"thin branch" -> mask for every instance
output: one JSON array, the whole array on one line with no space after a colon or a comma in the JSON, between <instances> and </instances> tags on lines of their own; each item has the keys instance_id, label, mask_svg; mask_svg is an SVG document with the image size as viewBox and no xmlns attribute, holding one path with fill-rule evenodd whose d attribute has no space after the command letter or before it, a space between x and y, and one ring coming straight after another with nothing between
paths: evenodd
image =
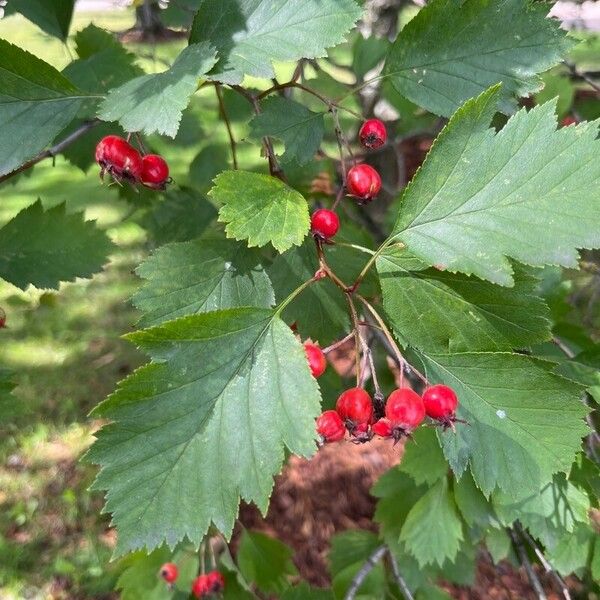
<instances>
[{"instance_id":1,"label":"thin branch","mask_svg":"<svg viewBox=\"0 0 600 600\"><path fill-rule=\"evenodd\" d=\"M583 80L598 93L600 94L600 85L593 80L587 73L579 71L574 63L565 60L563 63L569 70L571 74L574 78Z\"/></svg>"},{"instance_id":2,"label":"thin branch","mask_svg":"<svg viewBox=\"0 0 600 600\"><path fill-rule=\"evenodd\" d=\"M336 342L333 343L329 346L321 350L325 355L337 349L341 346L348 342L348 341L354 337L354 330L344 337Z\"/></svg>"},{"instance_id":3,"label":"thin branch","mask_svg":"<svg viewBox=\"0 0 600 600\"><path fill-rule=\"evenodd\" d=\"M392 569L393 574L397 584L400 589L406 600L415 600L405 580L401 575L397 561L391 550L388 549L388 555Z\"/></svg>"},{"instance_id":4,"label":"thin branch","mask_svg":"<svg viewBox=\"0 0 600 600\"><path fill-rule=\"evenodd\" d=\"M539 580L530 562L521 539L513 529L509 528L508 531L516 551L519 557L519 559L525 570L538 599L539 600L547 600L547 597Z\"/></svg>"},{"instance_id":5,"label":"thin branch","mask_svg":"<svg viewBox=\"0 0 600 600\"><path fill-rule=\"evenodd\" d=\"M54 158L64 150L94 127L100 122L97 118L89 121L84 122L80 127L54 146L42 152L13 171L0 177L0 183L1 183L32 167L36 164L48 158Z\"/></svg>"},{"instance_id":6,"label":"thin branch","mask_svg":"<svg viewBox=\"0 0 600 600\"><path fill-rule=\"evenodd\" d=\"M368 575L376 565L379 560L384 556L387 551L387 547L384 544L375 550L369 557L353 579L343 600L353 600L355 597L360 587Z\"/></svg>"},{"instance_id":7,"label":"thin branch","mask_svg":"<svg viewBox=\"0 0 600 600\"><path fill-rule=\"evenodd\" d=\"M528 532L522 528L519 522L515 522L514 526L516 530L529 544L540 561L546 572L552 576L559 586L565 600L571 600L571 596L564 580L547 559L538 545Z\"/></svg>"},{"instance_id":8,"label":"thin branch","mask_svg":"<svg viewBox=\"0 0 600 600\"><path fill-rule=\"evenodd\" d=\"M231 124L227 114L224 102L220 84L215 83L215 89L219 104L221 117L225 124L227 131L229 137L232 157L233 166L236 171L238 167L236 145L236 143L231 126Z\"/></svg>"}]
</instances>

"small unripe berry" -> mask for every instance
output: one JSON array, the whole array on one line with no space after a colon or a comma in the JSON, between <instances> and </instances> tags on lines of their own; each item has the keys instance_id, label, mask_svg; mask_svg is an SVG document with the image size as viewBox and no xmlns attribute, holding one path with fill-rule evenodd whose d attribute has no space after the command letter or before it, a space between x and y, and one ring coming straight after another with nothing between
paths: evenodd
<instances>
[{"instance_id":1,"label":"small unripe berry","mask_svg":"<svg viewBox=\"0 0 600 600\"><path fill-rule=\"evenodd\" d=\"M155 189L164 189L165 185L169 179L169 168L167 162L161 156L154 154L150 154L142 157L143 165L141 180L145 186Z\"/></svg>"},{"instance_id":2,"label":"small unripe berry","mask_svg":"<svg viewBox=\"0 0 600 600\"><path fill-rule=\"evenodd\" d=\"M315 211L311 217L311 230L314 235L325 240L329 239L335 236L339 229L340 223L338 215L334 211L327 209L320 209Z\"/></svg>"},{"instance_id":3,"label":"small unripe berry","mask_svg":"<svg viewBox=\"0 0 600 600\"><path fill-rule=\"evenodd\" d=\"M142 158L138 151L134 148L124 139L118 136L111 135L103 138L97 145L95 155L96 160L101 167L101 177L106 171L117 180L124 178L138 182L141 176L143 167Z\"/></svg>"},{"instance_id":4,"label":"small unripe berry","mask_svg":"<svg viewBox=\"0 0 600 600\"><path fill-rule=\"evenodd\" d=\"M342 420L336 411L332 410L329 410L322 413L316 420L316 432L322 437L324 442L334 442L343 439L345 432L345 427Z\"/></svg>"},{"instance_id":5,"label":"small unripe berry","mask_svg":"<svg viewBox=\"0 0 600 600\"><path fill-rule=\"evenodd\" d=\"M450 387L439 384L427 388L423 395L423 401L427 415L432 418L437 420L444 421L453 420L455 417L455 412L458 405L458 399L456 393Z\"/></svg>"},{"instance_id":6,"label":"small unripe berry","mask_svg":"<svg viewBox=\"0 0 600 600\"><path fill-rule=\"evenodd\" d=\"M375 149L384 145L387 139L387 132L384 123L378 119L369 119L363 123L359 132L359 138L362 145L369 149Z\"/></svg>"},{"instance_id":7,"label":"small unripe berry","mask_svg":"<svg viewBox=\"0 0 600 600\"><path fill-rule=\"evenodd\" d=\"M360 164L351 168L348 172L346 185L349 194L356 197L365 202L373 200L379 193L382 184L380 175L374 168L366 164Z\"/></svg>"},{"instance_id":8,"label":"small unripe berry","mask_svg":"<svg viewBox=\"0 0 600 600\"><path fill-rule=\"evenodd\" d=\"M350 422L354 426L362 424L367 424L372 421L373 413L373 404L370 396L363 388L352 388L343 392L339 397L336 404L336 410L343 421Z\"/></svg>"},{"instance_id":9,"label":"small unripe berry","mask_svg":"<svg viewBox=\"0 0 600 600\"><path fill-rule=\"evenodd\" d=\"M372 432L376 435L385 438L391 437L393 432L393 428L391 422L386 418L380 419L372 425Z\"/></svg>"},{"instance_id":10,"label":"small unripe berry","mask_svg":"<svg viewBox=\"0 0 600 600\"><path fill-rule=\"evenodd\" d=\"M304 348L312 375L316 378L320 377L326 369L327 363L325 355L319 346L311 342L308 341L304 343Z\"/></svg>"},{"instance_id":11,"label":"small unripe berry","mask_svg":"<svg viewBox=\"0 0 600 600\"><path fill-rule=\"evenodd\" d=\"M393 427L402 429L404 433L409 433L415 429L424 420L426 413L422 398L410 388L402 388L393 391L390 395L386 403L385 410L385 416L391 423Z\"/></svg>"},{"instance_id":12,"label":"small unripe berry","mask_svg":"<svg viewBox=\"0 0 600 600\"><path fill-rule=\"evenodd\" d=\"M165 563L160 570L160 575L167 583L171 584L175 582L178 576L178 567L173 563Z\"/></svg>"}]
</instances>

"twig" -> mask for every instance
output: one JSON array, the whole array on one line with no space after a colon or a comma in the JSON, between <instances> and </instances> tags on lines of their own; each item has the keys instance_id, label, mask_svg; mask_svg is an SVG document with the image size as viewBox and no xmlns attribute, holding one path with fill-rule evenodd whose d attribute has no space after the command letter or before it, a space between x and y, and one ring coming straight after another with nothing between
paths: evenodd
<instances>
[{"instance_id":1,"label":"twig","mask_svg":"<svg viewBox=\"0 0 600 600\"><path fill-rule=\"evenodd\" d=\"M540 561L546 572L552 576L559 586L565 600L571 600L571 596L564 580L547 559L538 545L528 532L522 528L518 520L514 525L516 530L529 544Z\"/></svg>"},{"instance_id":2,"label":"twig","mask_svg":"<svg viewBox=\"0 0 600 600\"><path fill-rule=\"evenodd\" d=\"M229 137L232 157L233 166L236 171L238 167L236 146L236 142L232 130L230 121L227 114L223 98L220 84L215 82L215 89L219 104L221 116L225 124L227 131Z\"/></svg>"},{"instance_id":3,"label":"twig","mask_svg":"<svg viewBox=\"0 0 600 600\"><path fill-rule=\"evenodd\" d=\"M600 85L595 82L587 73L579 71L574 63L564 60L563 63L569 70L572 76L576 78L584 81L598 93L600 93Z\"/></svg>"},{"instance_id":4,"label":"twig","mask_svg":"<svg viewBox=\"0 0 600 600\"><path fill-rule=\"evenodd\" d=\"M5 181L30 168L47 158L54 158L70 145L86 133L100 122L97 118L89 121L84 122L80 127L54 146L42 152L13 171L0 177L0 184Z\"/></svg>"},{"instance_id":5,"label":"twig","mask_svg":"<svg viewBox=\"0 0 600 600\"><path fill-rule=\"evenodd\" d=\"M530 562L524 547L522 541L513 529L509 528L508 531L521 563L524 567L531 584L537 596L538 600L547 600L547 597L539 580Z\"/></svg>"},{"instance_id":6,"label":"twig","mask_svg":"<svg viewBox=\"0 0 600 600\"><path fill-rule=\"evenodd\" d=\"M379 560L384 556L387 551L387 547L384 544L375 550L368 558L364 564L354 577L343 600L353 600L355 597L360 587L368 575L376 565Z\"/></svg>"},{"instance_id":7,"label":"twig","mask_svg":"<svg viewBox=\"0 0 600 600\"><path fill-rule=\"evenodd\" d=\"M388 555L392 569L393 574L397 584L400 589L406 600L415 600L405 580L401 575L397 561L391 550L388 549Z\"/></svg>"},{"instance_id":8,"label":"twig","mask_svg":"<svg viewBox=\"0 0 600 600\"><path fill-rule=\"evenodd\" d=\"M333 343L329 346L321 350L325 355L335 350L346 343L354 337L354 331L352 331L343 338Z\"/></svg>"}]
</instances>

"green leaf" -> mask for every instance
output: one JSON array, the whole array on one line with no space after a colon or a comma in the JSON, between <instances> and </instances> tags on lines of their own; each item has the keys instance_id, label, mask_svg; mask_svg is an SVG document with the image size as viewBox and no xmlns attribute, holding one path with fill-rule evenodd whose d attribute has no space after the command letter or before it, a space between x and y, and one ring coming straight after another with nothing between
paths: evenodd
<instances>
[{"instance_id":1,"label":"green leaf","mask_svg":"<svg viewBox=\"0 0 600 600\"><path fill-rule=\"evenodd\" d=\"M380 61L384 59L390 48L390 42L384 38L371 37L365 38L361 35L358 35L353 45L352 62L352 69L358 77L364 78L368 71L376 67Z\"/></svg>"},{"instance_id":2,"label":"green leaf","mask_svg":"<svg viewBox=\"0 0 600 600\"><path fill-rule=\"evenodd\" d=\"M219 212L219 221L227 224L225 229L228 237L240 240L248 240L248 246L264 246L270 242L278 252L283 252L292 246L301 244L309 229L309 216L307 203L302 195L278 179L265 175L242 171L226 171L217 176L215 184L208 195L221 205Z\"/></svg>"},{"instance_id":3,"label":"green leaf","mask_svg":"<svg viewBox=\"0 0 600 600\"><path fill-rule=\"evenodd\" d=\"M436 563L441 566L447 560L453 560L458 552L460 543L463 539L462 524L446 479L442 479L432 486L415 504L410 511L402 528L400 536L400 540L405 543L407 549L417 560L420 566Z\"/></svg>"},{"instance_id":4,"label":"green leaf","mask_svg":"<svg viewBox=\"0 0 600 600\"><path fill-rule=\"evenodd\" d=\"M148 554L142 551L132 553L123 558L120 563L122 570L115 587L120 591L120 600L164 600L168 598L173 598L177 591L188 592L197 573L199 565L199 558L197 554L181 550L177 551L173 554L164 546ZM174 588L170 588L159 575L160 569L165 562L174 562L180 571Z\"/></svg>"},{"instance_id":5,"label":"green leaf","mask_svg":"<svg viewBox=\"0 0 600 600\"><path fill-rule=\"evenodd\" d=\"M594 552L591 564L591 570L592 576L596 581L600 581L600 537L596 537L594 545Z\"/></svg>"},{"instance_id":6,"label":"green leaf","mask_svg":"<svg viewBox=\"0 0 600 600\"><path fill-rule=\"evenodd\" d=\"M137 275L148 281L132 298L133 304L145 313L137 325L144 327L152 326L183 316L243 306L270 307L276 302L269 278L259 263L260 257L254 252L249 251L241 244L222 239L203 238L187 242L164 245L136 269Z\"/></svg>"},{"instance_id":7,"label":"green leaf","mask_svg":"<svg viewBox=\"0 0 600 600\"><path fill-rule=\"evenodd\" d=\"M53 0L49 2L46 0L18 0L14 2L10 2L7 8L7 15L13 12L19 12L26 18L37 25L41 29L45 32L64 41L67 40L75 3L75 0Z\"/></svg>"},{"instance_id":8,"label":"green leaf","mask_svg":"<svg viewBox=\"0 0 600 600\"><path fill-rule=\"evenodd\" d=\"M465 522L471 527L478 526L483 528L496 527L500 525L493 508L488 500L477 487L469 471L466 471L459 480L454 482L454 495L457 506Z\"/></svg>"},{"instance_id":9,"label":"green leaf","mask_svg":"<svg viewBox=\"0 0 600 600\"><path fill-rule=\"evenodd\" d=\"M515 287L503 288L468 275L447 273L421 265L415 268L413 259L406 265L405 252L390 247L376 261L381 283L385 310L399 339L416 348L440 352L456 352L472 350L491 351L524 347L550 339L550 312L544 301L535 294L538 281L519 266L515 264Z\"/></svg>"},{"instance_id":10,"label":"green leaf","mask_svg":"<svg viewBox=\"0 0 600 600\"><path fill-rule=\"evenodd\" d=\"M192 45L184 49L167 71L154 75L144 75L128 82L110 92L102 104L98 116L104 121L118 121L126 131L139 132L150 134L155 132L173 137L177 134L182 113L187 106L193 93L197 90L199 78L212 68L216 61L216 54L213 47L206 43Z\"/></svg>"},{"instance_id":11,"label":"green leaf","mask_svg":"<svg viewBox=\"0 0 600 600\"><path fill-rule=\"evenodd\" d=\"M160 202L157 207L144 217L143 223L156 245L162 245L171 242L179 242L188 241L199 237L216 218L217 212L213 205L203 197L192 190L184 188L177 191L168 192L164 201Z\"/></svg>"},{"instance_id":12,"label":"green leaf","mask_svg":"<svg viewBox=\"0 0 600 600\"><path fill-rule=\"evenodd\" d=\"M491 528L486 532L485 539L485 544L493 560L494 564L496 564L505 559L510 555L512 548L512 543L510 538L505 529L499 529Z\"/></svg>"},{"instance_id":13,"label":"green leaf","mask_svg":"<svg viewBox=\"0 0 600 600\"><path fill-rule=\"evenodd\" d=\"M275 594L281 594L289 585L287 577L297 575L297 571L292 561L293 551L281 541L258 532L252 532L244 530L240 542L237 558L238 567L246 580L254 583L264 592Z\"/></svg>"},{"instance_id":14,"label":"green leaf","mask_svg":"<svg viewBox=\"0 0 600 600\"><path fill-rule=\"evenodd\" d=\"M239 308L185 317L154 328L131 334L130 339L151 354L153 361L123 381L115 393L95 410L96 415L114 421L100 432L88 455L90 460L103 466L93 487L107 490L106 510L111 511L118 533L117 554L144 547L151 549L166 541L171 547L186 536L197 546L211 523L227 536L232 532L240 497L266 511L275 473L279 472L284 456L284 446L293 453L309 457L315 450L314 420L320 411L318 386L310 373L303 349L289 328L272 310L253 308Z\"/></svg>"},{"instance_id":15,"label":"green leaf","mask_svg":"<svg viewBox=\"0 0 600 600\"><path fill-rule=\"evenodd\" d=\"M568 77L554 72L544 74L542 78L545 87L535 95L535 100L537 104L542 104L551 100L557 97L557 111L559 118L564 117L569 111L573 103L575 95L575 87Z\"/></svg>"},{"instance_id":16,"label":"green leaf","mask_svg":"<svg viewBox=\"0 0 600 600\"><path fill-rule=\"evenodd\" d=\"M272 65L272 61L295 61L301 58L316 58L326 55L326 48L342 42L344 37L361 15L361 10L354 0L204 0L194 20L189 43L208 42L218 50L219 62L210 74L211 78L228 83L241 83L245 74L263 78L271 78L275 76Z\"/></svg>"},{"instance_id":17,"label":"green leaf","mask_svg":"<svg viewBox=\"0 0 600 600\"><path fill-rule=\"evenodd\" d=\"M495 83L502 82L501 110L510 113L516 104L513 96L525 96L541 89L542 83L537 75L560 62L571 43L560 29L557 21L546 18L548 5L522 0L500 0L493 2L486 0L437 0L430 2L407 24L393 44L387 59L384 72L391 80L398 92L430 111L443 116L449 116L466 100L479 94Z\"/></svg>"},{"instance_id":18,"label":"green leaf","mask_svg":"<svg viewBox=\"0 0 600 600\"><path fill-rule=\"evenodd\" d=\"M24 290L30 284L40 288L58 288L60 281L71 281L78 277L88 278L101 269L108 259L108 255L114 247L107 235L96 227L94 221L84 221L82 213L67 214L64 203L44 211L40 199L26 208L0 229L0 277Z\"/></svg>"},{"instance_id":19,"label":"green leaf","mask_svg":"<svg viewBox=\"0 0 600 600\"><path fill-rule=\"evenodd\" d=\"M108 49L122 50L123 46L118 40L115 34L109 32L91 23L83 29L77 32L73 37L75 44L75 49L77 54L80 59L85 59L89 58L93 55Z\"/></svg>"},{"instance_id":20,"label":"green leaf","mask_svg":"<svg viewBox=\"0 0 600 600\"><path fill-rule=\"evenodd\" d=\"M448 466L442 452L434 429L421 427L414 432L413 437L414 443L406 444L400 468L404 472L411 476L417 485L426 484L431 485L445 476L448 470Z\"/></svg>"},{"instance_id":21,"label":"green leaf","mask_svg":"<svg viewBox=\"0 0 600 600\"><path fill-rule=\"evenodd\" d=\"M448 431L441 436L445 455L455 473L460 477L469 463L476 485L488 496L497 486L517 499L536 492L558 471L568 472L587 428L583 419L588 410L581 400L581 388L552 373L552 365L528 356L504 353L462 353L453 355L435 354L421 355L428 379L434 383L442 382L454 388L459 398L458 416L468 421L468 425L458 424L456 434Z\"/></svg>"},{"instance_id":22,"label":"green leaf","mask_svg":"<svg viewBox=\"0 0 600 600\"><path fill-rule=\"evenodd\" d=\"M498 89L494 88L467 103L454 115L433 146L425 162L403 195L400 213L391 239L403 241L412 253L429 264L451 272L459 271L504 285L513 285L512 268L507 256L532 265L555 264L572 267L577 265L577 248L600 247L600 189L597 184L600 175L598 123L586 123L557 130L553 103L547 103L528 112L524 109L515 114L498 134L488 127L498 101Z\"/></svg>"},{"instance_id":23,"label":"green leaf","mask_svg":"<svg viewBox=\"0 0 600 600\"><path fill-rule=\"evenodd\" d=\"M220 172L230 168L229 153L228 149L223 144L212 144L202 149L191 162L189 169L189 178L192 185L202 193L205 194L211 189L213 181Z\"/></svg>"},{"instance_id":24,"label":"green leaf","mask_svg":"<svg viewBox=\"0 0 600 600\"><path fill-rule=\"evenodd\" d=\"M293 588L289 589L281 596L281 600L333 600L333 596L330 590L318 588L311 588L304 581L301 584Z\"/></svg>"},{"instance_id":25,"label":"green leaf","mask_svg":"<svg viewBox=\"0 0 600 600\"><path fill-rule=\"evenodd\" d=\"M3 134L0 138L0 176L9 173L44 149L70 122L74 118L86 97L70 81L51 66L33 55L5 41L0 38L0 130Z\"/></svg>"},{"instance_id":26,"label":"green leaf","mask_svg":"<svg viewBox=\"0 0 600 600\"><path fill-rule=\"evenodd\" d=\"M293 161L303 165L312 159L320 146L325 130L323 113L313 112L301 104L290 99L279 96L272 96L261 104L261 113L254 117L250 123L250 137L259 140L266 136L270 136L283 141L286 148L281 160L284 164Z\"/></svg>"},{"instance_id":27,"label":"green leaf","mask_svg":"<svg viewBox=\"0 0 600 600\"><path fill-rule=\"evenodd\" d=\"M546 548L546 557L553 566L561 575L566 576L570 574L586 567L592 550L592 545L597 534L587 525L579 524L573 533L566 534L554 548Z\"/></svg>"}]
</instances>

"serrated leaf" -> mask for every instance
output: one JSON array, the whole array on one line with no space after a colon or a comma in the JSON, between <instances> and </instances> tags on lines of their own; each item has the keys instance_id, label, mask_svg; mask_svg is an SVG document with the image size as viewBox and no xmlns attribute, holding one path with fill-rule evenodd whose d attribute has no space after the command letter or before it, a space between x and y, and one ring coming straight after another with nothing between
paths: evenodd
<instances>
[{"instance_id":1,"label":"serrated leaf","mask_svg":"<svg viewBox=\"0 0 600 600\"><path fill-rule=\"evenodd\" d=\"M452 387L457 393L459 400L458 416L468 421L468 425L458 425L456 434L448 431L441 436L445 455L455 473L460 477L469 463L476 485L488 496L497 486L518 500L537 491L558 471L568 472L587 429L584 420L587 410L581 399L581 388L552 373L552 365L524 355L501 353L463 353L451 355L437 354L421 355L428 379L433 383L441 382Z\"/></svg>"},{"instance_id":2,"label":"serrated leaf","mask_svg":"<svg viewBox=\"0 0 600 600\"><path fill-rule=\"evenodd\" d=\"M417 560L420 566L436 563L441 566L447 560L454 560L463 539L462 524L446 479L441 479L436 483L417 501L408 514L401 531L400 540L405 544L407 549Z\"/></svg>"},{"instance_id":3,"label":"serrated leaf","mask_svg":"<svg viewBox=\"0 0 600 600\"><path fill-rule=\"evenodd\" d=\"M44 149L70 122L76 115L87 95L81 92L66 78L53 67L29 53L5 41L0 38L0 130L3 134L0 138L0 176L9 173Z\"/></svg>"},{"instance_id":4,"label":"serrated leaf","mask_svg":"<svg viewBox=\"0 0 600 600\"><path fill-rule=\"evenodd\" d=\"M493 560L494 564L496 564L505 559L510 555L512 547L511 540L505 529L497 529L491 528L486 532L485 539L485 544Z\"/></svg>"},{"instance_id":5,"label":"serrated leaf","mask_svg":"<svg viewBox=\"0 0 600 600\"><path fill-rule=\"evenodd\" d=\"M407 24L393 44L387 59L384 72L391 80L398 92L429 111L448 117L466 100L479 94L495 83L502 83L501 110L509 112L516 106L515 97L528 95L542 88L542 84L538 74L559 63L571 45L557 21L546 18L548 5L522 0L499 0L492 2L485 0L435 0L429 3Z\"/></svg>"},{"instance_id":6,"label":"serrated leaf","mask_svg":"<svg viewBox=\"0 0 600 600\"><path fill-rule=\"evenodd\" d=\"M75 51L80 59L87 59L93 55L108 49L113 49L117 50L123 48L122 44L118 41L116 35L91 23L83 29L77 32L73 37L75 44Z\"/></svg>"},{"instance_id":7,"label":"serrated leaf","mask_svg":"<svg viewBox=\"0 0 600 600\"><path fill-rule=\"evenodd\" d=\"M490 502L477 487L469 471L466 471L459 480L455 481L453 487L456 504L464 520L470 527L477 526L482 528L497 527L500 525L499 521Z\"/></svg>"},{"instance_id":8,"label":"serrated leaf","mask_svg":"<svg viewBox=\"0 0 600 600\"><path fill-rule=\"evenodd\" d=\"M577 248L600 247L600 197L597 182L600 177L600 162L596 160L600 146L597 123L586 123L557 130L553 102L516 113L499 133L488 127L498 101L498 88L492 88L464 105L452 118L435 143L422 167L404 193L399 216L393 231L392 240L401 240L414 255L428 263L449 271L460 271L503 285L513 285L512 268L507 256L532 265L556 264L573 267L577 265Z\"/></svg>"},{"instance_id":9,"label":"serrated leaf","mask_svg":"<svg viewBox=\"0 0 600 600\"><path fill-rule=\"evenodd\" d=\"M229 152L225 145L219 144L212 144L202 149L194 158L190 164L189 171L189 178L192 185L202 193L205 194L211 189L213 181L220 172L230 168L229 156Z\"/></svg>"},{"instance_id":10,"label":"serrated leaf","mask_svg":"<svg viewBox=\"0 0 600 600\"><path fill-rule=\"evenodd\" d=\"M296 575L297 571L292 561L293 551L282 542L259 532L251 532L245 529L241 538L237 556L238 567L246 580L252 582L265 592L273 594L280 594L289 586L288 577Z\"/></svg>"},{"instance_id":11,"label":"serrated leaf","mask_svg":"<svg viewBox=\"0 0 600 600\"><path fill-rule=\"evenodd\" d=\"M275 473L281 468L285 447L293 453L309 457L315 450L314 420L320 409L318 386L310 373L303 349L289 328L272 310L254 308L240 308L184 317L157 327L132 334L129 338L152 356L153 362L140 369L120 384L116 392L95 410L95 414L114 421L100 432L89 453L89 460L102 465L94 488L107 490L106 510L111 511L118 533L117 554L144 547L151 549L166 541L171 547L186 536L197 546L212 522L226 537L230 535L237 514L240 497L266 511Z\"/></svg>"},{"instance_id":12,"label":"serrated leaf","mask_svg":"<svg viewBox=\"0 0 600 600\"><path fill-rule=\"evenodd\" d=\"M555 547L546 549L546 557L552 565L561 575L566 576L583 568L587 565L592 549L592 545L597 534L588 525L578 524L574 532L564 535Z\"/></svg>"},{"instance_id":13,"label":"serrated leaf","mask_svg":"<svg viewBox=\"0 0 600 600\"><path fill-rule=\"evenodd\" d=\"M309 218L307 202L301 194L276 178L266 175L242 171L226 171L218 175L209 194L221 207L219 211L219 221L227 224L225 229L228 237L238 240L248 240L248 247L261 246L271 243L278 252L283 252L292 246L301 244L309 229Z\"/></svg>"},{"instance_id":14,"label":"serrated leaf","mask_svg":"<svg viewBox=\"0 0 600 600\"><path fill-rule=\"evenodd\" d=\"M413 437L414 444L406 444L400 468L405 473L411 476L417 485L427 484L431 485L446 475L448 471L448 465L444 457L434 429L421 427L414 432Z\"/></svg>"},{"instance_id":15,"label":"serrated leaf","mask_svg":"<svg viewBox=\"0 0 600 600\"><path fill-rule=\"evenodd\" d=\"M511 288L500 287L472 276L443 272L423 265L415 269L406 263L405 252L392 248L385 250L376 261L381 283L385 310L399 339L416 348L440 352L511 350L542 342L550 338L550 312L544 301L535 292L538 281L519 266L515 265L515 286Z\"/></svg>"},{"instance_id":16,"label":"serrated leaf","mask_svg":"<svg viewBox=\"0 0 600 600\"><path fill-rule=\"evenodd\" d=\"M133 304L145 313L137 324L141 327L148 327L183 316L243 306L270 307L275 303L274 293L268 276L259 262L260 257L241 244L218 238L202 238L192 241L165 245L160 248L136 269L137 275L146 280L145 284L132 298Z\"/></svg>"},{"instance_id":17,"label":"serrated leaf","mask_svg":"<svg viewBox=\"0 0 600 600\"><path fill-rule=\"evenodd\" d=\"M86 278L101 270L114 246L105 233L97 228L93 221L84 221L83 213L67 214L64 203L44 211L40 199L20 212L0 230L0 277L24 290L31 284L39 288L58 288L60 281L71 281L78 277Z\"/></svg>"},{"instance_id":18,"label":"serrated leaf","mask_svg":"<svg viewBox=\"0 0 600 600\"><path fill-rule=\"evenodd\" d=\"M212 79L232 84L241 83L245 74L265 78L274 78L272 61L295 61L301 58L316 58L326 55L326 48L342 42L344 37L361 15L361 10L354 0L203 0L194 20L189 43L208 42L218 50L219 62L210 74Z\"/></svg>"},{"instance_id":19,"label":"serrated leaf","mask_svg":"<svg viewBox=\"0 0 600 600\"><path fill-rule=\"evenodd\" d=\"M294 100L279 96L272 96L261 104L261 113L255 116L250 122L250 137L259 140L267 136L282 140L285 146L285 151L281 158L284 164L294 161L302 166L312 159L320 146L325 130L323 113L314 112Z\"/></svg>"},{"instance_id":20,"label":"serrated leaf","mask_svg":"<svg viewBox=\"0 0 600 600\"><path fill-rule=\"evenodd\" d=\"M138 77L111 91L100 107L98 118L107 121L119 121L124 130L148 134L157 133L166 135L174 138L178 130L182 112L186 108L193 93L197 90L199 78L212 68L216 61L216 52L208 43L190 45L182 51L170 68L162 73Z\"/></svg>"},{"instance_id":21,"label":"serrated leaf","mask_svg":"<svg viewBox=\"0 0 600 600\"><path fill-rule=\"evenodd\" d=\"M45 32L64 41L67 40L75 3L75 0L53 0L49 2L45 0L18 0L15 2L10 2L7 8L7 15L13 12L19 12L26 18L37 25L41 29Z\"/></svg>"}]
</instances>

